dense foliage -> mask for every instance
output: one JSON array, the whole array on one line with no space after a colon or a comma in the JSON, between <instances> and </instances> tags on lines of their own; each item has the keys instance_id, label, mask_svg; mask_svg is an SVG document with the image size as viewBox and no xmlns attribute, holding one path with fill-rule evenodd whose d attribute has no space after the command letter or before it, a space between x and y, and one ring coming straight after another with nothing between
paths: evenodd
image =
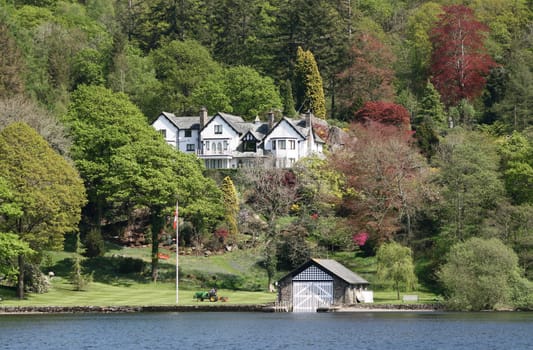
<instances>
[{"instance_id":1,"label":"dense foliage","mask_svg":"<svg viewBox=\"0 0 533 350\"><path fill-rule=\"evenodd\" d=\"M200 161L170 149L149 125L162 110L182 115L197 115L199 108L242 115L247 121L272 111L290 116L309 109L338 128L315 127L321 138L345 145L342 151L328 144L328 159L302 161L292 172L252 172L233 178L240 206L237 230L266 236L265 266L272 278L277 265L292 265L308 255L310 244L318 256L330 250L355 250L374 255L382 244L393 240L412 249L419 280L434 289L442 288L435 273L446 261L451 245L476 237L497 238L517 254L519 267L531 278L533 274L533 191L533 35L531 29L533 2L526 0L508 1L272 0L132 0L128 1L0 0L0 128L6 135L28 135L28 152L37 146L47 154L37 162L46 173L69 167L72 159L85 184L88 202L83 211L82 241L98 243L90 254L100 255L99 230L101 225L130 224L139 211L151 218L146 240L155 242L167 224L177 197L180 201L180 217L186 243L210 236L225 223L233 232L235 210L226 210L220 184L206 178ZM20 198L37 195L3 173L0 182L1 229L7 233L6 211L13 217L28 209ZM33 237L27 232L21 236L33 249L42 237L54 238L45 243L57 243L66 231L74 231L79 215L74 207L65 211L52 236ZM5 142L2 161L12 160L11 168L31 177L32 171L14 167L14 160L23 150ZM55 170L42 163L53 154ZM43 139L36 138L22 122L34 129ZM76 181L71 190L79 194L83 192ZM290 216L290 226L277 223ZM362 245L354 237L368 237ZM157 263L157 251L153 251L153 265Z\"/></svg>"}]
</instances>

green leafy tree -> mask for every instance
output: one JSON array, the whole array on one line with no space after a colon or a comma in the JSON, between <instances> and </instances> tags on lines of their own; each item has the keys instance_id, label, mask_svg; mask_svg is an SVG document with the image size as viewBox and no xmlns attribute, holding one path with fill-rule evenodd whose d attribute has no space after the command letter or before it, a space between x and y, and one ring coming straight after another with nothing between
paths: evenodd
<instances>
[{"instance_id":1,"label":"green leafy tree","mask_svg":"<svg viewBox=\"0 0 533 350\"><path fill-rule=\"evenodd\" d=\"M131 43L127 43L123 49L115 55L111 72L108 77L108 82L109 86L113 91L126 93L130 98L141 110L150 120L157 117L161 111L161 106L158 101L159 97L158 93L161 89L161 82L156 79L156 72L150 56L144 56L140 49Z\"/></svg>"},{"instance_id":2,"label":"green leafy tree","mask_svg":"<svg viewBox=\"0 0 533 350\"><path fill-rule=\"evenodd\" d=\"M533 107L533 54L528 50L522 50L514 53L508 65L509 74L508 79L505 85L505 93L503 99L494 105L493 110L499 117L506 127L506 130L511 130L522 131L533 125L533 119L532 115Z\"/></svg>"},{"instance_id":3,"label":"green leafy tree","mask_svg":"<svg viewBox=\"0 0 533 350\"><path fill-rule=\"evenodd\" d=\"M522 302L527 296L531 299L531 285L524 281L518 266L518 259L515 253L498 239L485 239L474 237L462 242L458 243L453 246L446 258L446 262L437 274L446 291L447 303L450 308L460 310L479 311L511 306L516 302Z\"/></svg>"},{"instance_id":4,"label":"green leafy tree","mask_svg":"<svg viewBox=\"0 0 533 350\"><path fill-rule=\"evenodd\" d=\"M515 204L521 204L526 203L533 204L533 186L530 185L533 183L533 144L522 134L514 131L513 134L505 139L499 147L499 152L502 157L503 176L506 190Z\"/></svg>"},{"instance_id":5,"label":"green leafy tree","mask_svg":"<svg viewBox=\"0 0 533 350\"><path fill-rule=\"evenodd\" d=\"M104 220L116 223L121 215L130 216L136 207L149 208L152 239L152 278L157 280L159 235L165 226L166 219L178 198L184 209L182 213L185 217L194 218L195 227L203 230L213 226L221 218L220 193L213 182L204 178L199 160L193 155L187 155L176 151L166 144L157 132L149 126L144 117L124 94L116 93L100 86L81 86L72 96L72 103L64 120L70 128L73 139L72 156L87 186L89 204L84 210L94 228L100 228ZM197 197L196 193L204 193Z\"/></svg>"},{"instance_id":6,"label":"green leafy tree","mask_svg":"<svg viewBox=\"0 0 533 350\"><path fill-rule=\"evenodd\" d=\"M28 243L20 240L20 238L17 234L0 232L0 275L8 280L15 278L18 274L18 269L17 258L20 256L29 256L35 252L30 248Z\"/></svg>"},{"instance_id":7,"label":"green leafy tree","mask_svg":"<svg viewBox=\"0 0 533 350\"><path fill-rule=\"evenodd\" d=\"M440 189L441 198L436 205L440 222L441 238L444 238L443 245L448 246L453 242L481 234L481 224L491 210L495 208L504 193L504 187L498 172L499 160L494 140L487 136L476 132L468 132L461 130L455 130L441 140L439 150L434 158L434 164L439 168L435 180Z\"/></svg>"},{"instance_id":8,"label":"green leafy tree","mask_svg":"<svg viewBox=\"0 0 533 350\"><path fill-rule=\"evenodd\" d=\"M186 40L184 41L172 41L151 52L150 55L154 65L157 78L161 84L161 89L159 92L159 110L170 110L178 114L197 113L198 107L193 105L191 100L191 96L195 89L206 79L213 75L221 75L221 67L211 56L208 50L195 40Z\"/></svg>"},{"instance_id":9,"label":"green leafy tree","mask_svg":"<svg viewBox=\"0 0 533 350\"><path fill-rule=\"evenodd\" d=\"M392 281L394 290L397 292L397 299L400 300L400 290L411 291L417 284L417 279L414 270L414 266L411 249L393 241L392 242L386 243L380 246L376 253L377 263L377 275L380 280L385 281Z\"/></svg>"},{"instance_id":10,"label":"green leafy tree","mask_svg":"<svg viewBox=\"0 0 533 350\"><path fill-rule=\"evenodd\" d=\"M85 192L82 181L74 168L63 158L55 152L40 135L25 123L14 123L4 128L0 133L0 176L9 182L13 191L13 197L12 202L22 211L22 215L4 215L4 219L0 223L0 231L15 233L35 251L41 252L45 249L61 249L65 233L77 231L77 226L80 220L81 209L86 202ZM24 293L24 257L20 254L19 259L18 296L23 299Z\"/></svg>"},{"instance_id":11,"label":"green leafy tree","mask_svg":"<svg viewBox=\"0 0 533 350\"><path fill-rule=\"evenodd\" d=\"M410 85L415 92L422 92L427 86L426 81L429 77L429 68L432 50L432 45L430 39L430 29L434 26L438 19L438 14L442 13L442 7L436 2L429 1L423 3L412 11L407 21L405 45L407 52L404 58L407 62L408 70L406 80L402 79L402 81ZM402 55L398 57L402 60Z\"/></svg>"},{"instance_id":12,"label":"green leafy tree","mask_svg":"<svg viewBox=\"0 0 533 350\"><path fill-rule=\"evenodd\" d=\"M272 109L281 109L282 105L278 89L271 78L261 76L257 71L250 67L242 66L228 68L225 73L225 80L226 96L230 98L230 103L233 108L233 113L251 118L257 116L258 114L265 113Z\"/></svg>"},{"instance_id":13,"label":"green leafy tree","mask_svg":"<svg viewBox=\"0 0 533 350\"><path fill-rule=\"evenodd\" d=\"M300 47L298 47L296 59L295 70L297 110L300 111L304 111L311 110L315 116L325 119L326 117L326 112L325 99L322 78L313 54L310 50L305 51Z\"/></svg>"},{"instance_id":14,"label":"green leafy tree","mask_svg":"<svg viewBox=\"0 0 533 350\"><path fill-rule=\"evenodd\" d=\"M101 54L100 52L94 49L90 49L86 48L78 52L73 59L72 72L72 84L75 89L79 84L94 85L102 85L104 82L104 69Z\"/></svg>"},{"instance_id":15,"label":"green leafy tree","mask_svg":"<svg viewBox=\"0 0 533 350\"><path fill-rule=\"evenodd\" d=\"M229 232L234 238L238 234L237 217L239 213L239 202L238 195L232 180L228 175L223 180L222 186L221 188L223 196L223 200L225 211L225 219Z\"/></svg>"}]
</instances>

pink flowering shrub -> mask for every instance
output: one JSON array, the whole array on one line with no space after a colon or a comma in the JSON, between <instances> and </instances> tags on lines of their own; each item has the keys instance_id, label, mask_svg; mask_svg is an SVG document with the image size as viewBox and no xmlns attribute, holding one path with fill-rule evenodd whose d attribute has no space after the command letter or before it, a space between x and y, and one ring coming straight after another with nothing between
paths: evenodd
<instances>
[{"instance_id":1,"label":"pink flowering shrub","mask_svg":"<svg viewBox=\"0 0 533 350\"><path fill-rule=\"evenodd\" d=\"M367 232L362 231L357 233L352 236L352 239L354 243L361 247L361 246L365 245L366 242L369 236Z\"/></svg>"}]
</instances>

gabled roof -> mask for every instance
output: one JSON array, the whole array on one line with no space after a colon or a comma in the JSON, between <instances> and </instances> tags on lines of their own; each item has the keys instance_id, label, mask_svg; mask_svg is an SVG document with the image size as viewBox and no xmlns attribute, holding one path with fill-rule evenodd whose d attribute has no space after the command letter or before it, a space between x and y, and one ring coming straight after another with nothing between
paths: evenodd
<instances>
[{"instance_id":1,"label":"gabled roof","mask_svg":"<svg viewBox=\"0 0 533 350\"><path fill-rule=\"evenodd\" d=\"M177 128L182 130L185 129L200 129L200 121L198 116L184 116L176 117L173 113L167 112L162 112L161 115L163 116L173 124Z\"/></svg>"},{"instance_id":2,"label":"gabled roof","mask_svg":"<svg viewBox=\"0 0 533 350\"><path fill-rule=\"evenodd\" d=\"M301 128L295 126L294 122L290 119L286 117L282 117L272 128L273 129L269 130L265 136L265 137L272 133L282 122L285 122L291 126L293 130L294 130L304 139L306 139L307 132Z\"/></svg>"},{"instance_id":3,"label":"gabled roof","mask_svg":"<svg viewBox=\"0 0 533 350\"><path fill-rule=\"evenodd\" d=\"M238 127L239 124L243 124L245 123L242 117L229 114L220 112L218 112L212 117L211 117L209 121L207 121L204 127L204 129L218 116L226 122L237 134L241 134L247 130L241 130L239 129L243 129Z\"/></svg>"},{"instance_id":4,"label":"gabled roof","mask_svg":"<svg viewBox=\"0 0 533 350\"><path fill-rule=\"evenodd\" d=\"M350 270L343 265L336 261L331 259L311 259L300 266L279 280L281 280L294 277L299 274L310 266L313 265L317 266L323 270L328 273L336 276L341 279L350 284L369 284L369 282L364 279L354 272Z\"/></svg>"}]
</instances>

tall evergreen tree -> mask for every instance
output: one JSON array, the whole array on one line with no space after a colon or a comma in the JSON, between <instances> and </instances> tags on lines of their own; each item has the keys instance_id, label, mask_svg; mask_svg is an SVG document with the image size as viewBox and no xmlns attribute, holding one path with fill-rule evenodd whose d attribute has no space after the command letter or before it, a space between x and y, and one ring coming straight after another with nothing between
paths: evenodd
<instances>
[{"instance_id":1,"label":"tall evergreen tree","mask_svg":"<svg viewBox=\"0 0 533 350\"><path fill-rule=\"evenodd\" d=\"M314 115L320 118L326 118L326 114L325 99L322 80L313 54L309 50L305 51L300 47L298 47L295 70L296 89L297 94L296 98L297 102L297 111L304 112L310 109Z\"/></svg>"},{"instance_id":2,"label":"tall evergreen tree","mask_svg":"<svg viewBox=\"0 0 533 350\"><path fill-rule=\"evenodd\" d=\"M228 228L229 234L234 238L238 233L237 218L239 211L239 201L235 187L232 180L228 175L223 179L222 188L223 200L225 212L225 221Z\"/></svg>"},{"instance_id":3,"label":"tall evergreen tree","mask_svg":"<svg viewBox=\"0 0 533 350\"><path fill-rule=\"evenodd\" d=\"M284 84L281 86L280 91L281 96L283 105L283 114L288 117L292 117L296 116L296 112L295 107L293 94L292 89L292 85L290 81L291 80L286 80Z\"/></svg>"}]
</instances>

